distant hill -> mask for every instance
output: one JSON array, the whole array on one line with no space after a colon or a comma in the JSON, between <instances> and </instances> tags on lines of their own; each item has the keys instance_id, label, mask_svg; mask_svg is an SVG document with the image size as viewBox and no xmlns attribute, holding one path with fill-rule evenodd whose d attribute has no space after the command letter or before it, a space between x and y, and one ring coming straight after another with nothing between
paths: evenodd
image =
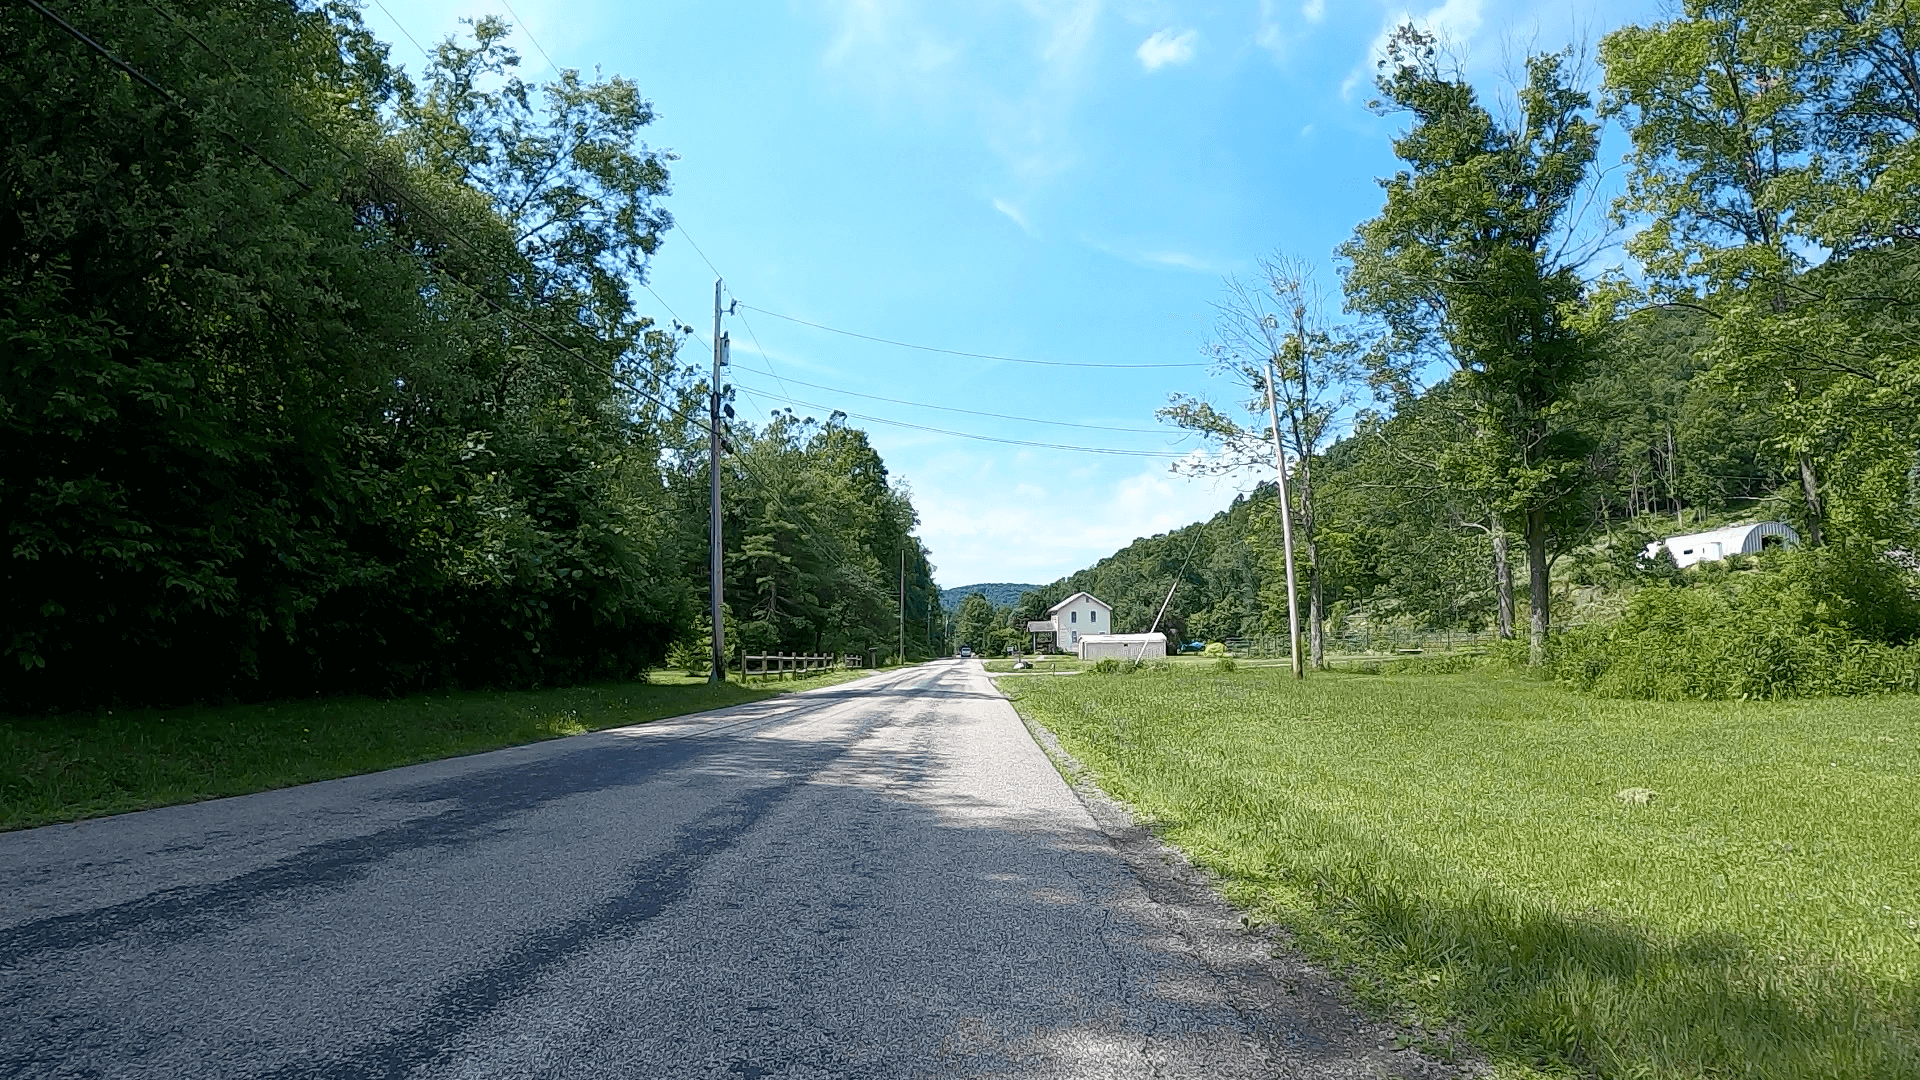
<instances>
[{"instance_id":1,"label":"distant hill","mask_svg":"<svg viewBox=\"0 0 1920 1080\"><path fill-rule=\"evenodd\" d=\"M1039 588L1039 585L1012 583L981 583L952 588L943 588L941 592L942 607L947 611L955 611L966 595L977 592L983 594L990 603L997 607L1016 604L1023 593Z\"/></svg>"}]
</instances>

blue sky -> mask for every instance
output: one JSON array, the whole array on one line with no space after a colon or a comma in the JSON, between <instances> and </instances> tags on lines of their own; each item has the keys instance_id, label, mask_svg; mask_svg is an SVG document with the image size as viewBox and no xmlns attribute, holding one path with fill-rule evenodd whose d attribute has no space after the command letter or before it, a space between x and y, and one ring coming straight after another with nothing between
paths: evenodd
<instances>
[{"instance_id":1,"label":"blue sky","mask_svg":"<svg viewBox=\"0 0 1920 1080\"><path fill-rule=\"evenodd\" d=\"M729 320L741 416L757 423L789 397L804 416L833 409L997 438L1175 454L1196 448L1152 418L1174 391L1234 401L1232 388L1204 367L1116 370L1028 365L906 350L812 329L761 310L879 337L975 353L1080 363L1200 364L1225 274L1245 274L1275 250L1316 260L1334 287L1333 249L1380 205L1375 178L1393 171L1389 140L1404 121L1367 111L1374 52L1385 30L1408 17L1441 30L1478 84L1497 91L1523 54L1659 17L1662 4L1451 0L1436 4L1325 0L1224 3L1099 0L797 0L768 3L432 0L368 0L366 19L410 70L422 61L405 33L425 44L456 31L460 17L501 14L531 32L515 35L528 77L551 74L535 41L558 64L633 78L660 114L648 142L678 155L669 207L681 225L654 261L649 283L678 317L708 333L713 275L693 244L726 276L729 295L758 310ZM856 419L912 491L941 584L1054 580L1134 540L1209 516L1263 477L1190 478L1170 472L1166 458L1091 455L979 441ZM877 401L846 392L1090 426L1046 426Z\"/></svg>"}]
</instances>

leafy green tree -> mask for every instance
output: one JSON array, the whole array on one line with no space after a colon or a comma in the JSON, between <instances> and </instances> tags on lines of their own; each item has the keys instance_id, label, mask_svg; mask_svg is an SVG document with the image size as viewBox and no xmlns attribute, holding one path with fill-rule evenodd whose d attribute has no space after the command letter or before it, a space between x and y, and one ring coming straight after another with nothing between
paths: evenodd
<instances>
[{"instance_id":1,"label":"leafy green tree","mask_svg":"<svg viewBox=\"0 0 1920 1080\"><path fill-rule=\"evenodd\" d=\"M1571 413L1571 391L1590 367L1591 348L1572 320L1584 283L1559 243L1599 141L1588 96L1567 81L1565 54L1529 57L1513 125L1498 123L1465 80L1440 73L1431 38L1407 26L1394 34L1379 87L1390 107L1410 113L1413 125L1394 145L1407 168L1384 181L1387 206L1343 247L1349 308L1379 319L1388 333L1384 350L1375 357L1380 380L1410 396L1422 371L1436 359L1454 365L1452 380L1474 405L1476 451L1467 468L1466 485L1490 494L1500 517L1519 522L1525 534L1530 575L1531 651L1537 663L1543 657L1549 625L1548 542L1570 496L1581 485L1588 446Z\"/></svg>"},{"instance_id":2,"label":"leafy green tree","mask_svg":"<svg viewBox=\"0 0 1920 1080\"><path fill-rule=\"evenodd\" d=\"M969 593L961 602L954 615L953 638L955 644L968 646L978 653L986 653L989 643L988 638L994 627L994 611L992 606L981 593Z\"/></svg>"},{"instance_id":3,"label":"leafy green tree","mask_svg":"<svg viewBox=\"0 0 1920 1080\"><path fill-rule=\"evenodd\" d=\"M1646 268L1652 300L1702 311L1714 321L1711 377L1739 395L1767 403L1768 445L1799 483L1801 530L1814 545L1824 542L1837 514L1850 534L1905 542L1910 491L1904 477L1914 458L1915 372L1920 371L1913 219L1920 206L1911 181L1920 165L1912 140L1920 122L1920 25L1904 5L1846 0L1693 0L1671 21L1617 30L1602 43L1609 109L1623 118L1634 141L1633 173L1616 213L1647 224L1628 244Z\"/></svg>"},{"instance_id":4,"label":"leafy green tree","mask_svg":"<svg viewBox=\"0 0 1920 1080\"><path fill-rule=\"evenodd\" d=\"M505 107L423 134L417 98L346 5L301 9L261 2L125 4L79 0L63 13L163 88L158 94L23 6L0 12L0 32L21 45L5 55L7 208L0 216L0 511L7 536L4 694L10 702L74 703L549 681L637 673L656 660L690 615L675 526L659 480L660 430L645 393L672 401L674 340L633 315L624 295L660 227L661 160L624 140L647 118L614 83L561 79L577 100L557 113ZM566 188L624 205L635 226L584 240L563 214L535 233L517 211ZM429 86L510 58L496 39L442 52ZM575 125L619 110L585 157L549 153ZM501 165L455 172L418 151L430 142L454 159ZM551 166L540 183L515 185L508 160Z\"/></svg>"}]
</instances>

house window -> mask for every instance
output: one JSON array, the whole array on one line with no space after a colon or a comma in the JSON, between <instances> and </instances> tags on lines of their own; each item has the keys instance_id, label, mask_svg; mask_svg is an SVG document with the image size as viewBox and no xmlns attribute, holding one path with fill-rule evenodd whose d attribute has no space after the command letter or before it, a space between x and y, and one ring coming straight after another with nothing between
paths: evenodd
<instances>
[{"instance_id":1,"label":"house window","mask_svg":"<svg viewBox=\"0 0 1920 1080\"><path fill-rule=\"evenodd\" d=\"M1089 613L1089 618L1090 622L1097 622L1098 610L1091 610Z\"/></svg>"},{"instance_id":2,"label":"house window","mask_svg":"<svg viewBox=\"0 0 1920 1080\"><path fill-rule=\"evenodd\" d=\"M1070 621L1077 623L1078 619L1078 611L1074 611L1070 613Z\"/></svg>"}]
</instances>

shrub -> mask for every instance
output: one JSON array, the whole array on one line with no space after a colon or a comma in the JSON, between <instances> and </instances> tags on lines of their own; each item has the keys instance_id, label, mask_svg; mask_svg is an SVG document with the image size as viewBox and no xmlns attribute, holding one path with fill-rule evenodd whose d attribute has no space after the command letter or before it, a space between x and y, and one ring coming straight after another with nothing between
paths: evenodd
<instances>
[{"instance_id":1,"label":"shrub","mask_svg":"<svg viewBox=\"0 0 1920 1080\"><path fill-rule=\"evenodd\" d=\"M1797 697L1920 690L1920 645L1909 644L1920 628L1920 605L1906 576L1883 557L1859 548L1832 547L1765 558L1751 572L1716 565L1684 585L1656 584L1638 591L1615 622L1573 630L1553 640L1547 665L1552 676L1577 688L1609 696L1658 700Z\"/></svg>"},{"instance_id":2,"label":"shrub","mask_svg":"<svg viewBox=\"0 0 1920 1080\"><path fill-rule=\"evenodd\" d=\"M1236 670L1237 666L1236 662L1231 656L1221 655L1214 662L1212 666L1214 670L1223 673L1230 673Z\"/></svg>"},{"instance_id":3,"label":"shrub","mask_svg":"<svg viewBox=\"0 0 1920 1080\"><path fill-rule=\"evenodd\" d=\"M1209 657L1225 657L1229 655L1223 642L1213 641L1206 644L1203 655Z\"/></svg>"}]
</instances>

